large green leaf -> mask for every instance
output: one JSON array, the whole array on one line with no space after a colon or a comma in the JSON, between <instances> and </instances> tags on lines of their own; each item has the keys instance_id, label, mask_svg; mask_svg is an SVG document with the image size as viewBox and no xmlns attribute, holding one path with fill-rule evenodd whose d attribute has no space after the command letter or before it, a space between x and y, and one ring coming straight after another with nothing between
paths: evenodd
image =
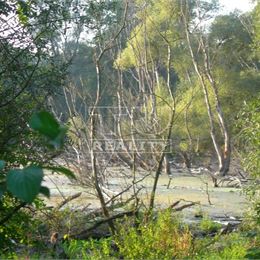
<instances>
[{"instance_id":1,"label":"large green leaf","mask_svg":"<svg viewBox=\"0 0 260 260\"><path fill-rule=\"evenodd\" d=\"M70 178L75 179L76 179L76 178L73 172L70 170L62 166L46 166L42 168L45 168L43 169L51 170L58 173L61 173Z\"/></svg>"},{"instance_id":2,"label":"large green leaf","mask_svg":"<svg viewBox=\"0 0 260 260\"><path fill-rule=\"evenodd\" d=\"M41 111L41 112L34 113L30 121L30 127L33 129L38 131L42 134L48 137L53 140L58 136L60 132L60 128L59 124L55 118L49 113L45 111Z\"/></svg>"},{"instance_id":3,"label":"large green leaf","mask_svg":"<svg viewBox=\"0 0 260 260\"><path fill-rule=\"evenodd\" d=\"M7 189L15 196L21 200L28 203L31 203L35 198L38 194L40 190L41 184L43 177L43 172L42 168L35 166L31 166L23 169L16 169L10 170L7 174Z\"/></svg>"},{"instance_id":4,"label":"large green leaf","mask_svg":"<svg viewBox=\"0 0 260 260\"><path fill-rule=\"evenodd\" d=\"M41 112L34 113L29 123L31 128L37 131L48 138L49 140L49 144L56 148L60 148L63 144L65 135L67 130L67 127L60 125L53 115L45 111L41 111Z\"/></svg>"}]
</instances>

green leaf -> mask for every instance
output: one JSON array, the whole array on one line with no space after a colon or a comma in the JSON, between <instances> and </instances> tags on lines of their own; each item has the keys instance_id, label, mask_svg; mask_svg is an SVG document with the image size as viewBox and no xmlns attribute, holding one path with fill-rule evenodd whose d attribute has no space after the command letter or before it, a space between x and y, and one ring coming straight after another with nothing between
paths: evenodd
<instances>
[{"instance_id":1,"label":"green leaf","mask_svg":"<svg viewBox=\"0 0 260 260\"><path fill-rule=\"evenodd\" d=\"M48 187L42 186L40 188L39 194L40 193L47 197L48 198L50 198L50 191Z\"/></svg>"},{"instance_id":2,"label":"green leaf","mask_svg":"<svg viewBox=\"0 0 260 260\"><path fill-rule=\"evenodd\" d=\"M67 127L60 125L53 115L45 111L41 111L41 112L34 113L31 119L29 124L31 128L37 131L48 138L50 142L51 145L56 148L60 148L63 144L65 135L67 130Z\"/></svg>"},{"instance_id":3,"label":"green leaf","mask_svg":"<svg viewBox=\"0 0 260 260\"><path fill-rule=\"evenodd\" d=\"M28 19L29 21L28 16L28 6L26 2L24 1L18 1L17 4L17 12L19 20L22 23L20 24L27 25L28 23Z\"/></svg>"},{"instance_id":4,"label":"green leaf","mask_svg":"<svg viewBox=\"0 0 260 260\"><path fill-rule=\"evenodd\" d=\"M0 170L2 170L5 166L5 161L1 160L0 161Z\"/></svg>"},{"instance_id":5,"label":"green leaf","mask_svg":"<svg viewBox=\"0 0 260 260\"><path fill-rule=\"evenodd\" d=\"M60 128L59 124L55 118L49 113L45 111L41 111L41 112L34 113L29 123L31 128L50 138L50 139L54 139L58 136L60 132Z\"/></svg>"},{"instance_id":6,"label":"green leaf","mask_svg":"<svg viewBox=\"0 0 260 260\"><path fill-rule=\"evenodd\" d=\"M51 170L58 173L61 173L70 178L75 179L76 179L76 178L73 172L70 170L64 167L60 166L54 167L56 166L46 166L42 168L46 169Z\"/></svg>"},{"instance_id":7,"label":"green leaf","mask_svg":"<svg viewBox=\"0 0 260 260\"><path fill-rule=\"evenodd\" d=\"M42 168L35 166L31 166L23 169L16 169L10 170L7 174L7 189L15 196L21 200L28 203L31 203L35 198L38 194L40 190L41 184L43 177L43 172Z\"/></svg>"}]
</instances>

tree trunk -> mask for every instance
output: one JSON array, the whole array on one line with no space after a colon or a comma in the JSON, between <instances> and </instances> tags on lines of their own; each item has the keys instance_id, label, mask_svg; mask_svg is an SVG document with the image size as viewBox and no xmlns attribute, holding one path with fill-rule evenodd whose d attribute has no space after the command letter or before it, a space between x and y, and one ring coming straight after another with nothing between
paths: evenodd
<instances>
[{"instance_id":1,"label":"tree trunk","mask_svg":"<svg viewBox=\"0 0 260 260\"><path fill-rule=\"evenodd\" d=\"M189 153L188 153L184 151L185 152L181 152L182 158L183 156L184 163L187 169L190 169L191 167L191 159Z\"/></svg>"},{"instance_id":2,"label":"tree trunk","mask_svg":"<svg viewBox=\"0 0 260 260\"><path fill-rule=\"evenodd\" d=\"M222 176L226 175L229 169L230 159L230 143L229 136L224 119L223 115L215 82L211 74L209 69L209 65L208 56L203 42L200 42L200 46L202 46L204 55L204 69L206 72L206 77L208 80L213 91L216 104L216 110L218 117L220 128L224 136L224 151L222 154L221 148L217 141L216 134L215 124L214 124L212 107L210 103L208 91L204 76L204 72L200 70L198 62L194 54L191 43L186 14L182 10L182 14L184 22L186 38L193 65L200 82L204 94L204 98L208 114L210 126L210 133L214 148L217 155L218 160L219 164L219 169L217 174ZM212 176L213 180L214 186L217 186L217 181L216 176Z\"/></svg>"},{"instance_id":3,"label":"tree trunk","mask_svg":"<svg viewBox=\"0 0 260 260\"><path fill-rule=\"evenodd\" d=\"M209 63L209 57L203 40L201 36L201 43L202 49L204 56L204 63L206 74L207 77L210 83L211 88L212 88L215 100L217 114L219 123L224 139L224 150L222 154L222 160L221 167L219 170L219 175L224 176L228 173L230 164L231 154L231 149L229 133L225 122L221 104L219 98L218 89L216 85L216 82L213 77L212 74Z\"/></svg>"},{"instance_id":4,"label":"tree trunk","mask_svg":"<svg viewBox=\"0 0 260 260\"><path fill-rule=\"evenodd\" d=\"M165 169L166 176L167 174L168 176L172 174L171 173L170 168L169 157L168 153L165 153L164 161Z\"/></svg>"},{"instance_id":5,"label":"tree trunk","mask_svg":"<svg viewBox=\"0 0 260 260\"><path fill-rule=\"evenodd\" d=\"M159 178L159 177L161 173L164 159L166 154L169 149L171 135L174 122L175 114L175 110L172 110L171 120L169 126L167 137L164 149L162 152L161 157L159 161L155 176L155 177L152 190L149 205L149 207L148 214L149 212L150 214L154 207L155 195Z\"/></svg>"},{"instance_id":6,"label":"tree trunk","mask_svg":"<svg viewBox=\"0 0 260 260\"><path fill-rule=\"evenodd\" d=\"M91 129L90 133L91 137L91 146L90 150L91 154L92 176L92 178L94 182L94 186L97 193L97 195L99 199L103 213L106 218L110 218L110 215L106 206L105 198L104 197L102 191L100 187L98 175L97 164L96 156L94 151L95 131L95 119L96 115L94 114L95 112L95 107L91 115ZM109 221L108 223L112 233L115 233L115 229L114 225L112 221Z\"/></svg>"}]
</instances>

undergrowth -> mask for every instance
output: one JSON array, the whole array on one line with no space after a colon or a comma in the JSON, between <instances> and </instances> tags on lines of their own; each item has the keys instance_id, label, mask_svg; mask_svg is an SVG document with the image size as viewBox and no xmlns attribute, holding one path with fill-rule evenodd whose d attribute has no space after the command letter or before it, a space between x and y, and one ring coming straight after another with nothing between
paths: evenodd
<instances>
[{"instance_id":1,"label":"undergrowth","mask_svg":"<svg viewBox=\"0 0 260 260\"><path fill-rule=\"evenodd\" d=\"M143 215L138 221L131 218L126 218L117 223L117 233L109 238L81 240L69 239L61 240L55 245L51 245L45 242L45 248L40 248L32 250L23 250L10 252L7 254L0 254L0 259L40 259L44 258L49 259L124 259L257 259L260 255L260 239L258 230L252 234L252 227L242 226L239 231L224 235L221 234L221 226L208 218L204 217L197 226L189 226L183 223L180 218L170 211L162 211L150 217L148 221ZM196 235L200 232L200 236Z\"/></svg>"}]
</instances>

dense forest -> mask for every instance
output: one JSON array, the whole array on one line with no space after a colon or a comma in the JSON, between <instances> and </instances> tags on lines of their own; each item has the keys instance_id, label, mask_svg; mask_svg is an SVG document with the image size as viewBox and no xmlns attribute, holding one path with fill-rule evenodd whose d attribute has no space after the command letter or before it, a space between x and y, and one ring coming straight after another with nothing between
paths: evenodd
<instances>
[{"instance_id":1,"label":"dense forest","mask_svg":"<svg viewBox=\"0 0 260 260\"><path fill-rule=\"evenodd\" d=\"M235 11L223 14L218 0L9 0L0 0L0 259L7 259L260 259L260 11L260 1L253 1L253 9L248 12Z\"/></svg>"}]
</instances>

